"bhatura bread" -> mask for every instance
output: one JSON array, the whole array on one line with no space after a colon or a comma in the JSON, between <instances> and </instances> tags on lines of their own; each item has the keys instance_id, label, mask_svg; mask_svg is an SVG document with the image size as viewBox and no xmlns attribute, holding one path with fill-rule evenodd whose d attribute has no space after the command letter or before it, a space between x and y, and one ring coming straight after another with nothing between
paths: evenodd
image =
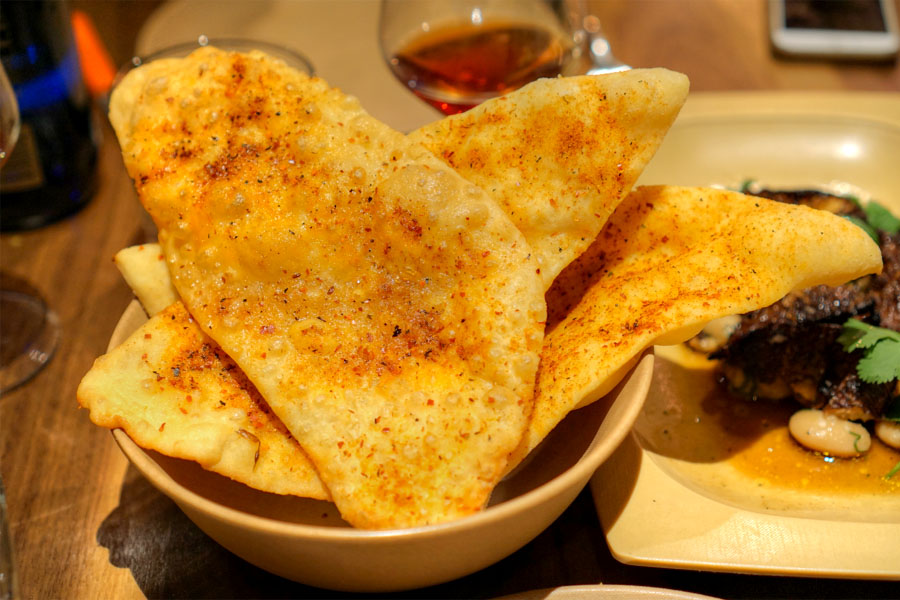
<instances>
[{"instance_id":1,"label":"bhatura bread","mask_svg":"<svg viewBox=\"0 0 900 600\"><path fill-rule=\"evenodd\" d=\"M155 62L128 75L113 93L111 112L127 166L143 203L155 221L175 288L197 322L239 365L308 454L344 518L354 526L372 528L413 526L453 519L482 509L527 426L546 313L542 285L529 244L493 200L421 147L367 115L356 100L259 53L240 55L205 47L175 65Z\"/></svg>"},{"instance_id":2,"label":"bhatura bread","mask_svg":"<svg viewBox=\"0 0 900 600\"><path fill-rule=\"evenodd\" d=\"M688 96L689 83L686 75L661 68L632 70L595 76L581 76L537 80L505 96L490 100L464 113L441 119L410 134L464 177L486 190L512 219L535 252L545 287L549 287L559 272L589 246L619 202L623 200L656 151Z\"/></svg>"},{"instance_id":3,"label":"bhatura bread","mask_svg":"<svg viewBox=\"0 0 900 600\"><path fill-rule=\"evenodd\" d=\"M154 242L123 248L115 255L115 264L151 319L122 345L96 361L78 389L77 398L82 407L89 409L91 421L100 426L122 429L138 444L166 455L196 462L207 469L261 491L327 500L329 495L303 450L242 371L190 316L173 287L160 246Z\"/></svg>"},{"instance_id":4,"label":"bhatura bread","mask_svg":"<svg viewBox=\"0 0 900 600\"><path fill-rule=\"evenodd\" d=\"M97 359L76 390L79 404L90 411L90 419L99 426L122 429L140 446L172 457L195 461L207 469L263 491L325 500L330 497L300 447L239 368L195 323L179 301L150 318L121 345ZM159 282L155 280L149 286L156 286Z\"/></svg>"},{"instance_id":5,"label":"bhatura bread","mask_svg":"<svg viewBox=\"0 0 900 600\"><path fill-rule=\"evenodd\" d=\"M178 300L177 292L172 284L164 254L157 243L148 243L125 248L116 253L114 261L123 278L135 294L148 315L153 315L163 310Z\"/></svg>"},{"instance_id":6,"label":"bhatura bread","mask_svg":"<svg viewBox=\"0 0 900 600\"><path fill-rule=\"evenodd\" d=\"M537 385L534 412L522 451L528 453L571 411L603 396L618 383L643 350L653 345L673 345L689 339L712 319L746 312L775 303L790 291L821 284L838 285L882 269L880 249L860 227L828 212L776 202L720 189L665 186L639 187L620 205L589 250L559 275L548 293L548 322Z\"/></svg>"}]
</instances>

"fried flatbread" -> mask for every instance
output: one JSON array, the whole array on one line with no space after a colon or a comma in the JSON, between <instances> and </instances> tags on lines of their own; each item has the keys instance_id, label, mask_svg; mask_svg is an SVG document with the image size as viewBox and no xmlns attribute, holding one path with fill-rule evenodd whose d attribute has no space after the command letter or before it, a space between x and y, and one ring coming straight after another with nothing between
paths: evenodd
<instances>
[{"instance_id":1,"label":"fried flatbread","mask_svg":"<svg viewBox=\"0 0 900 600\"><path fill-rule=\"evenodd\" d=\"M136 296L148 315L154 315L179 300L178 295L172 284L163 252L158 244L151 243L128 247L121 250L114 255L114 262L125 280Z\"/></svg>"},{"instance_id":2,"label":"fried flatbread","mask_svg":"<svg viewBox=\"0 0 900 600\"><path fill-rule=\"evenodd\" d=\"M354 526L372 528L411 526L453 519L482 509L527 425L546 312L542 284L528 243L495 202L424 149L365 114L356 100L258 53L242 55L205 48L178 63L154 62L129 74L111 96L111 117L141 200L157 224L175 288L194 317L246 373L310 457L343 517Z\"/></svg>"},{"instance_id":3,"label":"fried flatbread","mask_svg":"<svg viewBox=\"0 0 900 600\"><path fill-rule=\"evenodd\" d=\"M522 452L531 451L568 412L602 397L617 384L643 350L651 346L677 344L695 335L710 320L770 305L792 290L820 284L837 285L881 269L881 256L877 245L862 229L831 213L775 202L719 189L656 186L638 188L619 206L592 246L557 278L547 295L548 321L535 398L535 409Z\"/></svg>"},{"instance_id":4,"label":"fried flatbread","mask_svg":"<svg viewBox=\"0 0 900 600\"><path fill-rule=\"evenodd\" d=\"M327 500L329 495L305 453L242 371L190 316L175 291L159 244L149 243L123 249L116 254L115 263L147 313L152 316L168 308L164 317L153 318L121 348L117 348L91 369L78 393L79 404L89 409L93 423L110 428L121 427L141 446L167 455L197 462L208 469L259 490ZM249 460L250 446L243 441L255 441L257 445L255 460ZM190 403L184 404L185 387L190 388ZM192 435L198 430L213 431L213 435ZM236 459L234 449L243 449L243 455ZM241 436L226 435L229 430Z\"/></svg>"},{"instance_id":5,"label":"fried flatbread","mask_svg":"<svg viewBox=\"0 0 900 600\"><path fill-rule=\"evenodd\" d=\"M486 102L462 114L447 117L411 133L409 138L419 141L466 178L490 193L523 233L536 254L545 286L549 287L557 274L591 244L618 203L625 197L657 149L687 98L689 84L687 76L661 68L637 69L602 75L537 80L510 94Z\"/></svg>"},{"instance_id":6,"label":"fried flatbread","mask_svg":"<svg viewBox=\"0 0 900 600\"><path fill-rule=\"evenodd\" d=\"M122 429L140 446L174 457L195 461L205 468L260 490L280 494L288 494L326 500L330 497L300 447L235 363L195 324L179 301L151 318L121 345L98 359L82 380L77 391L78 404L90 410L90 419L99 426ZM158 287L159 280L146 280L145 287Z\"/></svg>"}]
</instances>

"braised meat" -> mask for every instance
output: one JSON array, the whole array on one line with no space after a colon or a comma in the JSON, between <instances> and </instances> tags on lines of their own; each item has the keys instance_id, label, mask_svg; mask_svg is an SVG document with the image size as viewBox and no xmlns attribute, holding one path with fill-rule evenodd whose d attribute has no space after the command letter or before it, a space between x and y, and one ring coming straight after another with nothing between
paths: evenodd
<instances>
[{"instance_id":1,"label":"braised meat","mask_svg":"<svg viewBox=\"0 0 900 600\"><path fill-rule=\"evenodd\" d=\"M723 377L734 391L746 397L776 399L791 398L805 407L821 409L846 419L867 421L880 417L891 398L897 383L874 384L861 381L855 368L862 352L846 353L837 339L847 318L855 318L876 326L900 330L900 235L880 231L880 245L885 266L881 275L865 277L838 287L818 286L790 294L771 306L743 315L724 345L710 354L711 358L721 359L720 368ZM865 219L865 214L853 200L814 191L786 192L764 190L756 194L779 201L808 205L840 214Z\"/></svg>"},{"instance_id":2,"label":"braised meat","mask_svg":"<svg viewBox=\"0 0 900 600\"><path fill-rule=\"evenodd\" d=\"M881 275L872 279L872 294L875 304L875 314L877 315L880 327L900 331L900 235L887 235L882 232L880 243L884 267Z\"/></svg>"}]
</instances>

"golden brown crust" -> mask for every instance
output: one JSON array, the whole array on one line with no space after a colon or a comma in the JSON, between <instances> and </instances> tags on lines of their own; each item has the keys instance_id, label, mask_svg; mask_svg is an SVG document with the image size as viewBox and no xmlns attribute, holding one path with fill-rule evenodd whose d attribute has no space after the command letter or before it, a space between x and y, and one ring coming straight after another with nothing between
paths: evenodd
<instances>
[{"instance_id":1,"label":"golden brown crust","mask_svg":"<svg viewBox=\"0 0 900 600\"><path fill-rule=\"evenodd\" d=\"M177 291L198 322L239 364L308 453L346 520L360 527L408 526L446 520L482 509L528 421L545 315L542 287L524 238L492 200L419 146L365 114L354 99L257 54L235 55L208 48L197 52L173 69L134 79L141 89L122 94L135 99L134 112L118 126L123 154L141 198L156 223Z\"/></svg>"},{"instance_id":2,"label":"golden brown crust","mask_svg":"<svg viewBox=\"0 0 900 600\"><path fill-rule=\"evenodd\" d=\"M546 288L558 273L588 247L619 202L623 200L661 143L687 97L689 85L685 75L659 68L632 70L600 76L586 76L538 80L509 95L486 102L469 111L432 123L410 134L466 178L488 191L501 205L534 249Z\"/></svg>"},{"instance_id":3,"label":"golden brown crust","mask_svg":"<svg viewBox=\"0 0 900 600\"><path fill-rule=\"evenodd\" d=\"M769 305L791 291L819 283L836 285L881 269L880 250L862 229L830 213L770 201L720 189L650 186L638 188L620 205L590 249L560 275L548 293L548 325L536 387L535 412L525 440L529 451L571 410L602 397L622 378L630 362L653 344L677 344L693 336L707 321Z\"/></svg>"},{"instance_id":4,"label":"golden brown crust","mask_svg":"<svg viewBox=\"0 0 900 600\"><path fill-rule=\"evenodd\" d=\"M90 418L95 424L110 428L122 428L138 445L173 457L196 461L207 469L266 492L324 499L330 498L301 448L243 373L221 348L200 330L181 303L177 302L150 319L120 346L97 360L78 387L77 398L81 406L90 410Z\"/></svg>"}]
</instances>

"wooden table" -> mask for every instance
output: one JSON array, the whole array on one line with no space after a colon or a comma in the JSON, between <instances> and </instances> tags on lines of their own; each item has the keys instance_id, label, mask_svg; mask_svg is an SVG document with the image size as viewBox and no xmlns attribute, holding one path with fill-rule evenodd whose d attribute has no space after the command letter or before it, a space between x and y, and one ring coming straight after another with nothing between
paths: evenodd
<instances>
[{"instance_id":1,"label":"wooden table","mask_svg":"<svg viewBox=\"0 0 900 600\"><path fill-rule=\"evenodd\" d=\"M344 595L302 586L268 574L243 562L211 541L130 466L107 431L93 426L75 403L75 389L96 356L103 353L117 319L132 297L110 259L119 248L153 239L154 232L137 201L108 125L104 125L99 170L101 185L94 200L76 216L38 230L0 235L2 273L29 281L58 313L63 327L62 343L52 361L34 380L0 398L0 473L7 492L11 539L22 598L245 597L340 597ZM900 67L895 63L881 65L788 61L774 59L767 44L764 0L613 0L593 3L618 57L633 66L665 66L689 74L693 91L769 89L870 90L900 91ZM836 598L897 596L897 584L720 574L623 566L610 556L589 494L585 492L553 526L519 551L491 568L451 583L405 594L409 597L493 597L526 590L597 582L648 585L733 598ZM307 52L321 75L360 97L376 116L403 130L435 116L392 80L376 55L364 55L374 47L374 3L337 1L324 12L320 3L253 3L258 14L271 10L310 11L311 18L288 23L286 29L269 37ZM147 2L115 3L84 0L75 4L93 16L116 61L123 62L132 51L129 32L141 31L137 45L159 43L162 30L173 36L258 34L258 18L241 24L229 20L226 2L198 27L197 21L172 20L185 6L165 5L153 14ZM342 28L324 32L333 45L311 41L322 19L349 19Z\"/></svg>"}]
</instances>

